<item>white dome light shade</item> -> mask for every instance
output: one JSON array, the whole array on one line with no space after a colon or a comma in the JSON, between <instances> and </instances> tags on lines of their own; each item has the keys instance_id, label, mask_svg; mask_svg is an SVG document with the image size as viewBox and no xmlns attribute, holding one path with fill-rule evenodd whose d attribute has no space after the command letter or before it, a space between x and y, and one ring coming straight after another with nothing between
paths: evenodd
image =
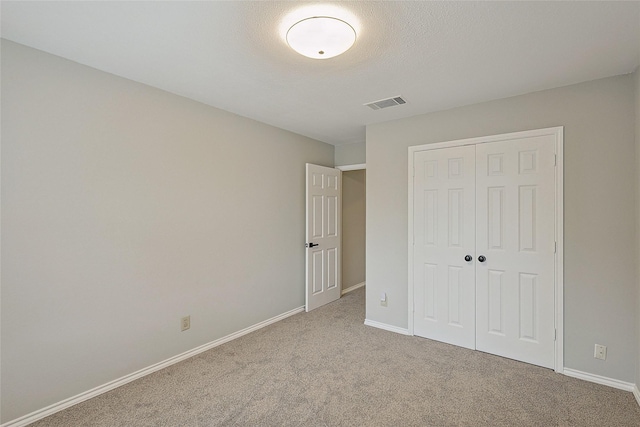
<instances>
[{"instance_id":1,"label":"white dome light shade","mask_svg":"<svg viewBox=\"0 0 640 427\"><path fill-rule=\"evenodd\" d=\"M343 53L349 49L354 43L356 39L356 34L354 28L346 22L336 18L319 16L321 17L313 17L302 20L293 25L288 31L286 37L287 42L292 49L301 54L310 58L319 59L326 59L334 57Z\"/></svg>"}]
</instances>

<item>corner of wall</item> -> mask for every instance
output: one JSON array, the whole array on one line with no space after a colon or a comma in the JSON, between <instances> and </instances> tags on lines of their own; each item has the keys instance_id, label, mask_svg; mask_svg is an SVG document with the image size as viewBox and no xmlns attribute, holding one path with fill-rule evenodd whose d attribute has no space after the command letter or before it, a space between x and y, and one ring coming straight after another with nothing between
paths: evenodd
<instances>
[{"instance_id":1,"label":"corner of wall","mask_svg":"<svg viewBox=\"0 0 640 427\"><path fill-rule=\"evenodd\" d=\"M636 182L636 254L635 259L640 260L640 67L637 67L634 73L635 99L635 147L636 173L637 177ZM640 262L637 262L637 266L636 281L637 281L636 294L637 301L636 308L636 338L637 342L636 359L636 371L635 380L636 386L634 394L640 405L640 392L637 391L640 384Z\"/></svg>"},{"instance_id":2,"label":"corner of wall","mask_svg":"<svg viewBox=\"0 0 640 427\"><path fill-rule=\"evenodd\" d=\"M335 166L340 166L360 164L366 163L366 142L358 142L339 146L335 146L334 157L334 162Z\"/></svg>"},{"instance_id":3,"label":"corner of wall","mask_svg":"<svg viewBox=\"0 0 640 427\"><path fill-rule=\"evenodd\" d=\"M635 107L635 157L636 161L635 166L637 178L635 181L636 189L636 252L635 256L637 269L636 278L637 283L636 292L637 303L636 304L636 338L637 342L636 359L636 366L634 396L640 406L640 310L640 216L640 65L634 71ZM640 57L640 39L637 40L638 46L638 53ZM638 25L640 25L640 11L639 9L637 20Z\"/></svg>"}]
</instances>

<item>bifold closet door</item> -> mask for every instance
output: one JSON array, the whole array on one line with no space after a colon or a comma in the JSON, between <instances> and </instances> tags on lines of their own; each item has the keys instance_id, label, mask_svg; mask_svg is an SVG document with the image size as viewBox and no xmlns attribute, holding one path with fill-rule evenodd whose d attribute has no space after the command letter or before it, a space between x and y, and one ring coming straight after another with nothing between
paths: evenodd
<instances>
[{"instance_id":1,"label":"bifold closet door","mask_svg":"<svg viewBox=\"0 0 640 427\"><path fill-rule=\"evenodd\" d=\"M474 255L475 243L475 146L467 146L416 152L414 159L414 254L414 334L420 336L474 349L475 345L475 260L467 261L465 257Z\"/></svg>"},{"instance_id":2,"label":"bifold closet door","mask_svg":"<svg viewBox=\"0 0 640 427\"><path fill-rule=\"evenodd\" d=\"M476 301L476 349L549 368L554 368L555 330L555 278L555 137L550 135L476 145L477 170L476 189Z\"/></svg>"}]
</instances>

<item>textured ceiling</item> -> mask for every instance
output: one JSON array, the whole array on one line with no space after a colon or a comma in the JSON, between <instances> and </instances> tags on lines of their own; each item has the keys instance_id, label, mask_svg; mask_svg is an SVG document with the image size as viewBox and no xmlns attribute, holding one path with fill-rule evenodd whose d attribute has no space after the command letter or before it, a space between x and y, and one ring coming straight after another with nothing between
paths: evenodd
<instances>
[{"instance_id":1,"label":"textured ceiling","mask_svg":"<svg viewBox=\"0 0 640 427\"><path fill-rule=\"evenodd\" d=\"M336 145L365 141L365 125L615 75L633 72L639 63L640 41L640 2L322 2L55 2L1 2L1 37L285 129ZM340 56L326 60L313 60L300 56L286 46L279 29L296 9L318 4L342 8L359 30L355 47ZM374 111L361 104L401 94L408 101L405 105Z\"/></svg>"}]
</instances>

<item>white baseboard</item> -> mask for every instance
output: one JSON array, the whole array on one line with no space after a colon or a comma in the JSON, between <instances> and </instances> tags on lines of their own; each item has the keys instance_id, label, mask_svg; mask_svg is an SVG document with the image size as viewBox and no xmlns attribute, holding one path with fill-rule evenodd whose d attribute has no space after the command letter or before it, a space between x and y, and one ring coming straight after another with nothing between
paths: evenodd
<instances>
[{"instance_id":1,"label":"white baseboard","mask_svg":"<svg viewBox=\"0 0 640 427\"><path fill-rule=\"evenodd\" d=\"M358 284L357 284L342 290L341 295L345 295L345 294L355 290L359 288L364 287L366 284L366 282L362 282Z\"/></svg>"},{"instance_id":2,"label":"white baseboard","mask_svg":"<svg viewBox=\"0 0 640 427\"><path fill-rule=\"evenodd\" d=\"M580 371L564 367L564 375L607 386L626 391L633 392L636 396L636 400L640 397L636 394L637 388L635 384L614 379Z\"/></svg>"},{"instance_id":3,"label":"white baseboard","mask_svg":"<svg viewBox=\"0 0 640 427\"><path fill-rule=\"evenodd\" d=\"M398 327L367 319L365 319L364 324L368 326L374 327L385 330L397 333L404 335L410 335L408 329Z\"/></svg>"},{"instance_id":4,"label":"white baseboard","mask_svg":"<svg viewBox=\"0 0 640 427\"><path fill-rule=\"evenodd\" d=\"M60 411L109 391L157 371L165 368L213 348L233 340L286 318L304 311L304 306L289 311L208 343L160 362L87 391L26 415L1 425L0 427L22 427Z\"/></svg>"},{"instance_id":5,"label":"white baseboard","mask_svg":"<svg viewBox=\"0 0 640 427\"><path fill-rule=\"evenodd\" d=\"M639 406L640 404L640 388L639 390L637 383L635 386L634 384L633 394L638 404Z\"/></svg>"}]
</instances>

